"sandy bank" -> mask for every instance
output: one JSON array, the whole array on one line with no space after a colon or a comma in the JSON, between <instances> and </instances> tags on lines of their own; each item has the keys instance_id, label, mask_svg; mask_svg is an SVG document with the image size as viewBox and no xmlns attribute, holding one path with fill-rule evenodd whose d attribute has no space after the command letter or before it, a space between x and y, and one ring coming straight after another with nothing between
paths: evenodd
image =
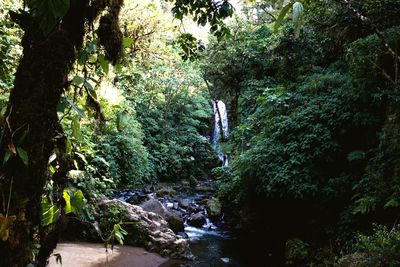
<instances>
[{"instance_id":1,"label":"sandy bank","mask_svg":"<svg viewBox=\"0 0 400 267\"><path fill-rule=\"evenodd\" d=\"M62 258L62 266L65 267L156 267L162 265L168 265L168 259L162 257L157 254L148 252L142 248L126 246L115 246L113 251L109 250L108 255L106 252L103 244L86 243L81 242L77 243L59 243L53 254L60 254ZM51 256L48 267L60 267L61 265L56 263L56 256ZM107 257L108 259L108 265L107 262Z\"/></svg>"}]
</instances>

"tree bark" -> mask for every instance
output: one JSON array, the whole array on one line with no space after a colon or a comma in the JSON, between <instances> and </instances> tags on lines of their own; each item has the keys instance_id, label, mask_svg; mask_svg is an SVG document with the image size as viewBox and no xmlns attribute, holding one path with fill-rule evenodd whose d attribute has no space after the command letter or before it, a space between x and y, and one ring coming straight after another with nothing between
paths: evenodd
<instances>
[{"instance_id":1,"label":"tree bark","mask_svg":"<svg viewBox=\"0 0 400 267\"><path fill-rule=\"evenodd\" d=\"M57 105L68 81L68 73L75 59L75 48L83 38L83 22L82 11L77 11L78 1L71 1L71 8L61 24L47 37L42 37L30 27L26 28L22 43L24 52L16 73L14 87L10 95L6 114L5 131L1 144L0 157L0 166L8 153L12 155L0 169L0 214L11 216L16 216L16 220L10 225L8 238L0 242L0 267L23 267L32 262L34 245L42 243L41 259L39 259L39 265L44 266L46 261L57 242L53 240L52 248L46 247L42 242L45 237L39 235L41 216L41 200L45 183L48 176L48 160L54 149L58 146L61 150L65 143L64 134L57 115ZM22 161L23 153L22 149L28 153L28 165ZM8 204L9 192L12 193ZM20 139L26 133L25 140Z\"/></svg>"}]
</instances>

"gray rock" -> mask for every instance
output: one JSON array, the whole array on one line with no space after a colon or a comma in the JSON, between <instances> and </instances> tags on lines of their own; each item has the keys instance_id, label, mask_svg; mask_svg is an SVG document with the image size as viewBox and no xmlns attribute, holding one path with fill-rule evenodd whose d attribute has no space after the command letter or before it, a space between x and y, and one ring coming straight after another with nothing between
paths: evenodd
<instances>
[{"instance_id":1,"label":"gray rock","mask_svg":"<svg viewBox=\"0 0 400 267\"><path fill-rule=\"evenodd\" d=\"M126 200L127 203L135 205L139 205L140 204L148 199L148 196L145 194L134 193L133 195L129 196Z\"/></svg>"},{"instance_id":2,"label":"gray rock","mask_svg":"<svg viewBox=\"0 0 400 267\"><path fill-rule=\"evenodd\" d=\"M153 212L163 217L168 223L170 227L175 233L182 232L184 231L184 223L182 219L176 214L171 210L163 206L161 202L153 198L151 198L140 205L144 210L149 212Z\"/></svg>"},{"instance_id":3,"label":"gray rock","mask_svg":"<svg viewBox=\"0 0 400 267\"><path fill-rule=\"evenodd\" d=\"M204 212L200 211L201 212L198 212L189 216L187 222L190 225L196 227L201 227L205 224L206 220L206 216L205 216Z\"/></svg>"},{"instance_id":4,"label":"gray rock","mask_svg":"<svg viewBox=\"0 0 400 267\"><path fill-rule=\"evenodd\" d=\"M175 259L185 259L192 260L194 257L190 250L188 241L185 239L175 234L169 227L167 222L159 215L155 213L146 211L139 206L133 205L114 199L112 200L107 200L99 203L99 207L106 222L107 222L107 216L119 216L126 224L122 227L129 233L125 238L125 244L132 245L143 244L150 251L158 253L163 256L169 257ZM119 214L115 214L117 210Z\"/></svg>"},{"instance_id":5,"label":"gray rock","mask_svg":"<svg viewBox=\"0 0 400 267\"><path fill-rule=\"evenodd\" d=\"M181 199L178 201L180 206L185 209L188 209L191 204L191 200L186 198L185 199Z\"/></svg>"},{"instance_id":6,"label":"gray rock","mask_svg":"<svg viewBox=\"0 0 400 267\"><path fill-rule=\"evenodd\" d=\"M207 212L209 217L213 219L214 219L218 218L221 214L222 210L222 206L220 202L217 198L213 197L213 198L207 201L206 206Z\"/></svg>"}]
</instances>

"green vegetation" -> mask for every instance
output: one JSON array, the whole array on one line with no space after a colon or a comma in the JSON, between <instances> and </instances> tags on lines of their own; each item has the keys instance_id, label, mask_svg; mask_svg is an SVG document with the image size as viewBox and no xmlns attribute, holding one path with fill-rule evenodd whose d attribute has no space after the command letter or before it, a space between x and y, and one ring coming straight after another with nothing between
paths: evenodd
<instances>
[{"instance_id":1,"label":"green vegetation","mask_svg":"<svg viewBox=\"0 0 400 267\"><path fill-rule=\"evenodd\" d=\"M141 1L105 1L92 0L24 1L0 0L0 177L0 266L26 266L29 262L43 267L55 244L65 216L77 216L81 220L90 221L97 202L120 191L154 185L160 182L194 184L199 180L212 177L216 179L218 197L209 202L209 213L216 217L223 211L230 225L257 235L256 245L270 247L279 264L321 266L397 266L400 261L398 219L400 211L400 89L399 82L400 4L398 0L361 0L243 1L240 16L234 16L225 24L223 20L234 13L228 1ZM220 145L229 158L229 166L221 167L210 141L214 117L211 100L223 100L227 106L231 132ZM146 241L134 224L118 229L123 217L119 210L100 211L101 224L107 234L118 233L117 239L123 240L124 228L142 246ZM185 16L210 30L209 40L198 38L184 30ZM38 247L36 259L32 260L32 251Z\"/></svg>"},{"instance_id":2,"label":"green vegetation","mask_svg":"<svg viewBox=\"0 0 400 267\"><path fill-rule=\"evenodd\" d=\"M271 228L266 236L277 236L283 241L296 237L315 244L325 240L339 245L332 248L342 252L345 245L351 242L354 231L370 229L372 221L392 225L397 219L399 209L398 200L399 178L397 168L399 148L398 138L399 60L397 49L400 36L399 19L392 11L400 9L397 1L381 1L377 7L375 1L302 1L304 8L302 31L288 19L278 19L282 26L275 29L265 21L271 20L271 15L265 8L249 3L247 7L249 15L248 19L237 19L231 27L236 30L233 39L211 44L206 56L206 78L212 86L211 93L217 98L224 99L228 104L235 127L227 144L227 151L233 159L229 168L215 171L220 184L220 195L228 206L245 207L249 218L254 219L249 227L259 227L258 231ZM388 20L380 20L383 13ZM243 213L237 212L237 217L243 217ZM386 249L396 249L391 244Z\"/></svg>"}]
</instances>

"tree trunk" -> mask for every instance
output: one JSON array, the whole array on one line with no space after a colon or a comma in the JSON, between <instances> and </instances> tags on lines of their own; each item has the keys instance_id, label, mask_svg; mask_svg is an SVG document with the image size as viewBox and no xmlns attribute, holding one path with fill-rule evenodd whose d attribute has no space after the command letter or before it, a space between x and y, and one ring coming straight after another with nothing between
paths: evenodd
<instances>
[{"instance_id":1,"label":"tree trunk","mask_svg":"<svg viewBox=\"0 0 400 267\"><path fill-rule=\"evenodd\" d=\"M34 245L40 242L42 246L39 261L39 266L44 266L57 241L53 240L50 248L45 246L42 242L46 238L39 234L41 215L41 199L47 176L48 160L51 154L56 147L62 148L65 144L63 131L58 119L56 108L67 82L68 73L75 58L75 48L78 41L83 39L83 22L83 18L78 16L83 12L76 13L77 1L71 1L71 8L61 24L47 37L38 38L39 34L30 28L26 28L22 42L24 53L16 73L14 87L10 95L4 129L4 136L1 141L0 160L0 211L4 216L8 212L8 217L16 215L16 220L9 226L9 236L0 241L0 267L24 267L33 260L33 251ZM5 164L2 164L8 153L12 155ZM73 27L80 23L79 29ZM28 158L23 155L26 150ZM27 133L25 140L21 139ZM9 191L11 196L9 201ZM27 158L28 162L23 161Z\"/></svg>"}]
</instances>

